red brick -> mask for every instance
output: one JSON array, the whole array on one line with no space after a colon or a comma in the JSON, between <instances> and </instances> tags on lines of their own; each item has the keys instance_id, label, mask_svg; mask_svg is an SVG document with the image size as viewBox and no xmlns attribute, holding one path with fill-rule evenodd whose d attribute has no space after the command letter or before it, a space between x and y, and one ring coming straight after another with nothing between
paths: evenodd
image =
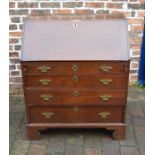
<instances>
[{"instance_id":1,"label":"red brick","mask_svg":"<svg viewBox=\"0 0 155 155\"><path fill-rule=\"evenodd\" d=\"M53 12L53 14L63 14L61 15L66 14L72 14L72 10L70 9L54 9Z\"/></svg>"},{"instance_id":2,"label":"red brick","mask_svg":"<svg viewBox=\"0 0 155 155\"><path fill-rule=\"evenodd\" d=\"M20 17L12 17L11 20L12 23L20 23L21 19L20 21Z\"/></svg>"},{"instance_id":3,"label":"red brick","mask_svg":"<svg viewBox=\"0 0 155 155\"><path fill-rule=\"evenodd\" d=\"M103 8L104 6L104 2L86 2L85 6L91 8Z\"/></svg>"},{"instance_id":4,"label":"red brick","mask_svg":"<svg viewBox=\"0 0 155 155\"><path fill-rule=\"evenodd\" d=\"M135 56L136 56L140 55L140 51L132 51L132 55Z\"/></svg>"},{"instance_id":5,"label":"red brick","mask_svg":"<svg viewBox=\"0 0 155 155\"><path fill-rule=\"evenodd\" d=\"M20 37L22 34L22 32L9 32L9 36L18 37Z\"/></svg>"},{"instance_id":6,"label":"red brick","mask_svg":"<svg viewBox=\"0 0 155 155\"><path fill-rule=\"evenodd\" d=\"M9 13L11 15L27 15L28 13L28 9L24 9L14 10L16 9L12 10L10 8Z\"/></svg>"},{"instance_id":7,"label":"red brick","mask_svg":"<svg viewBox=\"0 0 155 155\"><path fill-rule=\"evenodd\" d=\"M140 26L133 26L131 27L131 31L143 31L144 26L142 25Z\"/></svg>"},{"instance_id":8,"label":"red brick","mask_svg":"<svg viewBox=\"0 0 155 155\"><path fill-rule=\"evenodd\" d=\"M133 50L135 50L135 51L140 49L141 47L142 46L132 45L129 47Z\"/></svg>"},{"instance_id":9,"label":"red brick","mask_svg":"<svg viewBox=\"0 0 155 155\"><path fill-rule=\"evenodd\" d=\"M121 3L107 3L107 8L119 8L117 9L122 8L123 8L123 4Z\"/></svg>"},{"instance_id":10,"label":"red brick","mask_svg":"<svg viewBox=\"0 0 155 155\"><path fill-rule=\"evenodd\" d=\"M143 4L130 4L129 2L128 7L130 9L136 10L143 9L144 10L145 9L145 5Z\"/></svg>"},{"instance_id":11,"label":"red brick","mask_svg":"<svg viewBox=\"0 0 155 155\"><path fill-rule=\"evenodd\" d=\"M133 63L135 62L131 63L131 68L138 68L139 67L139 63Z\"/></svg>"},{"instance_id":12,"label":"red brick","mask_svg":"<svg viewBox=\"0 0 155 155\"><path fill-rule=\"evenodd\" d=\"M37 9L39 10L32 10L31 13L33 15L50 15L50 10L41 10Z\"/></svg>"},{"instance_id":13,"label":"red brick","mask_svg":"<svg viewBox=\"0 0 155 155\"><path fill-rule=\"evenodd\" d=\"M145 12L143 11L138 11L137 14L138 17L144 17L145 16Z\"/></svg>"},{"instance_id":14,"label":"red brick","mask_svg":"<svg viewBox=\"0 0 155 155\"><path fill-rule=\"evenodd\" d=\"M129 79L130 82L137 81L137 75L133 74L130 74Z\"/></svg>"},{"instance_id":15,"label":"red brick","mask_svg":"<svg viewBox=\"0 0 155 155\"><path fill-rule=\"evenodd\" d=\"M13 45L9 45L9 51L13 50Z\"/></svg>"},{"instance_id":16,"label":"red brick","mask_svg":"<svg viewBox=\"0 0 155 155\"><path fill-rule=\"evenodd\" d=\"M75 14L84 15L86 15L93 14L93 10L87 9L76 9L75 12Z\"/></svg>"},{"instance_id":17,"label":"red brick","mask_svg":"<svg viewBox=\"0 0 155 155\"><path fill-rule=\"evenodd\" d=\"M9 8L15 8L15 3L13 2L9 2Z\"/></svg>"},{"instance_id":18,"label":"red brick","mask_svg":"<svg viewBox=\"0 0 155 155\"><path fill-rule=\"evenodd\" d=\"M36 2L18 2L18 8L37 8L38 7L38 3Z\"/></svg>"},{"instance_id":19,"label":"red brick","mask_svg":"<svg viewBox=\"0 0 155 155\"><path fill-rule=\"evenodd\" d=\"M82 7L83 6L83 2L64 2L63 5L64 8L69 8Z\"/></svg>"},{"instance_id":20,"label":"red brick","mask_svg":"<svg viewBox=\"0 0 155 155\"><path fill-rule=\"evenodd\" d=\"M59 8L60 7L60 3L58 2L43 2L40 4L42 8Z\"/></svg>"},{"instance_id":21,"label":"red brick","mask_svg":"<svg viewBox=\"0 0 155 155\"><path fill-rule=\"evenodd\" d=\"M9 70L15 70L16 68L16 66L14 65L9 65Z\"/></svg>"},{"instance_id":22,"label":"red brick","mask_svg":"<svg viewBox=\"0 0 155 155\"><path fill-rule=\"evenodd\" d=\"M141 45L142 41L142 39L137 37L138 38L130 38L130 44L136 44Z\"/></svg>"},{"instance_id":23,"label":"red brick","mask_svg":"<svg viewBox=\"0 0 155 155\"><path fill-rule=\"evenodd\" d=\"M101 14L101 15L104 14L109 14L109 10L98 10L97 9L96 14ZM97 15L97 16L98 16L99 15ZM104 18L104 17L103 16L103 18Z\"/></svg>"},{"instance_id":24,"label":"red brick","mask_svg":"<svg viewBox=\"0 0 155 155\"><path fill-rule=\"evenodd\" d=\"M130 74L136 74L138 70L137 68L135 69L130 69Z\"/></svg>"},{"instance_id":25,"label":"red brick","mask_svg":"<svg viewBox=\"0 0 155 155\"><path fill-rule=\"evenodd\" d=\"M122 11L123 12L117 11L113 11L111 12L112 14L117 13L121 13L126 17L130 17L131 16L131 12L127 11L126 12Z\"/></svg>"},{"instance_id":26,"label":"red brick","mask_svg":"<svg viewBox=\"0 0 155 155\"><path fill-rule=\"evenodd\" d=\"M11 71L11 75L14 76L19 76L20 75L20 71Z\"/></svg>"},{"instance_id":27,"label":"red brick","mask_svg":"<svg viewBox=\"0 0 155 155\"><path fill-rule=\"evenodd\" d=\"M144 22L144 20L142 19L128 19L128 23L131 24L143 24Z\"/></svg>"},{"instance_id":28,"label":"red brick","mask_svg":"<svg viewBox=\"0 0 155 155\"><path fill-rule=\"evenodd\" d=\"M9 30L17 30L17 26L18 25L13 24L9 25Z\"/></svg>"},{"instance_id":29,"label":"red brick","mask_svg":"<svg viewBox=\"0 0 155 155\"><path fill-rule=\"evenodd\" d=\"M9 52L9 57L19 57L19 53L17 52Z\"/></svg>"},{"instance_id":30,"label":"red brick","mask_svg":"<svg viewBox=\"0 0 155 155\"><path fill-rule=\"evenodd\" d=\"M13 63L20 63L20 60L17 58L10 58L10 62Z\"/></svg>"},{"instance_id":31,"label":"red brick","mask_svg":"<svg viewBox=\"0 0 155 155\"><path fill-rule=\"evenodd\" d=\"M10 77L9 80L10 83L22 83L22 78L20 77Z\"/></svg>"}]
</instances>

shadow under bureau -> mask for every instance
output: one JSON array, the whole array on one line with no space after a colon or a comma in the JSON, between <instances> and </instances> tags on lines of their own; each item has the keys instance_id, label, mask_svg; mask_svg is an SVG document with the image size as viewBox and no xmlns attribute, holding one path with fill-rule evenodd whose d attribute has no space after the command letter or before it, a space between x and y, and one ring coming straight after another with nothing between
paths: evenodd
<instances>
[{"instance_id":1,"label":"shadow under bureau","mask_svg":"<svg viewBox=\"0 0 155 155\"><path fill-rule=\"evenodd\" d=\"M125 121L128 84L129 68L128 41L127 23L125 19L97 19L93 20L89 19L74 20L73 18L69 19L58 19L52 18L44 19L35 17L35 18L26 19L24 23L24 29L22 50L21 63L25 101L26 112L27 116L27 131L29 139L39 139L40 135L39 131L49 128L103 128L113 131L113 137L116 139L124 139L126 126Z\"/></svg>"}]
</instances>

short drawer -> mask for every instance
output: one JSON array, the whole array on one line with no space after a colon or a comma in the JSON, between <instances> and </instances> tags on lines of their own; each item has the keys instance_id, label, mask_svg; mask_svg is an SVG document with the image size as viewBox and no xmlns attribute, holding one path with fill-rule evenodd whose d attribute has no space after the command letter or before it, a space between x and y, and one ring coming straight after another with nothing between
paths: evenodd
<instances>
[{"instance_id":1,"label":"short drawer","mask_svg":"<svg viewBox=\"0 0 155 155\"><path fill-rule=\"evenodd\" d=\"M98 106L105 105L109 106L114 105L123 105L126 103L127 89L114 89L96 90L92 90L86 91L78 89L74 90L75 89L66 91L52 90L37 90L35 91L31 90L27 90L26 92L25 99L26 97L26 102L28 105L43 106L63 106L61 105L69 106L74 105L87 106L91 106L95 105Z\"/></svg>"},{"instance_id":2,"label":"short drawer","mask_svg":"<svg viewBox=\"0 0 155 155\"><path fill-rule=\"evenodd\" d=\"M22 66L22 71L24 75L71 75L73 74L84 75L82 74L87 75L106 74L119 74L128 73L129 67L129 62L127 61L114 61L116 62L108 61L71 61L67 62L63 61L57 61L53 62L49 61L51 62L21 62Z\"/></svg>"},{"instance_id":3,"label":"short drawer","mask_svg":"<svg viewBox=\"0 0 155 155\"><path fill-rule=\"evenodd\" d=\"M64 87L71 88L69 87L73 88L74 84L74 83L71 76L61 76L53 75L49 76L49 75L47 76L39 75L37 76L26 76L25 79L24 84L25 82L25 87L31 87L46 88L66 88Z\"/></svg>"},{"instance_id":4,"label":"short drawer","mask_svg":"<svg viewBox=\"0 0 155 155\"><path fill-rule=\"evenodd\" d=\"M94 76L82 75L75 75L71 76L67 75L49 75L47 76L39 75L37 76L26 76L25 79L25 86L27 87L31 87L50 88L63 88L67 87L67 88L71 87L78 88L116 88L127 88L128 86L128 76L126 75L98 75Z\"/></svg>"},{"instance_id":5,"label":"short drawer","mask_svg":"<svg viewBox=\"0 0 155 155\"><path fill-rule=\"evenodd\" d=\"M31 107L29 108L30 122L33 123L117 123L122 122L123 116L123 107L43 107Z\"/></svg>"}]
</instances>

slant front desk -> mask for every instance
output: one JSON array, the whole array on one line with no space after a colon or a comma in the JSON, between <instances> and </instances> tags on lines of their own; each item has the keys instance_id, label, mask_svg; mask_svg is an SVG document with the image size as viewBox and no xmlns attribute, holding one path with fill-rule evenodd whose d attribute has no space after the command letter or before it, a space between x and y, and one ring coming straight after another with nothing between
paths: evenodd
<instances>
[{"instance_id":1,"label":"slant front desk","mask_svg":"<svg viewBox=\"0 0 155 155\"><path fill-rule=\"evenodd\" d=\"M129 55L128 38L127 21L124 19L82 19L78 20L70 19L43 19L38 17L30 19L26 19L24 23L24 28L21 60L23 83L27 121L27 131L29 139L40 139L40 131L49 128L102 128L113 131L113 137L116 139L124 139L126 126L125 121L128 84L129 68Z\"/></svg>"}]
</instances>

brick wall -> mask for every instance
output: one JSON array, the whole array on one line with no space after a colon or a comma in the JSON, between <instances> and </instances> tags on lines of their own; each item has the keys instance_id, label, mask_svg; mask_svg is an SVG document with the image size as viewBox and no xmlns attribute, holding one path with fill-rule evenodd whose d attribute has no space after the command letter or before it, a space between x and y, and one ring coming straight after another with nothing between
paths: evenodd
<instances>
[{"instance_id":1,"label":"brick wall","mask_svg":"<svg viewBox=\"0 0 155 155\"><path fill-rule=\"evenodd\" d=\"M20 65L19 61L21 46L21 35L23 23L23 19L28 15L32 14L39 15L62 14L109 14L117 12L123 13L128 20L129 25L128 28L130 39L130 53L131 57L130 76L130 82L133 82L137 80L137 72L139 64L140 49L141 45L143 28L144 22L144 16L145 14L144 9L145 1L143 0L87 0L83 0L85 1L79 0L74 1L68 0L14 0L10 0L9 3L10 22L9 25L9 51L10 63L9 67L10 71L10 93L22 93Z\"/></svg>"}]
</instances>

